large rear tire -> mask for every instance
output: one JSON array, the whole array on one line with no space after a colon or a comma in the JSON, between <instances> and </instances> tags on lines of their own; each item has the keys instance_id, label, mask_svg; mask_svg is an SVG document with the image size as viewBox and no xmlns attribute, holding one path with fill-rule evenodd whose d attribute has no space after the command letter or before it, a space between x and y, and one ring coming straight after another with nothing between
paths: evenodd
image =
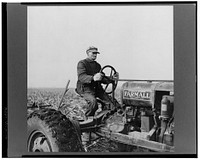
<instances>
[{"instance_id":1,"label":"large rear tire","mask_svg":"<svg viewBox=\"0 0 200 160\"><path fill-rule=\"evenodd\" d=\"M77 130L77 124L75 127L74 122L70 121L67 117L60 112L53 109L40 109L42 110L35 111L31 114L29 115L28 120L28 151L31 152L84 152L81 142L80 134Z\"/></svg>"}]
</instances>

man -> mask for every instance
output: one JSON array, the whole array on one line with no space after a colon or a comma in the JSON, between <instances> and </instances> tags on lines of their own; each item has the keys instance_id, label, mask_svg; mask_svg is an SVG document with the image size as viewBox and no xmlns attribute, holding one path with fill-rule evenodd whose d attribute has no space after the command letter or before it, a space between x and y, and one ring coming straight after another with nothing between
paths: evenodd
<instances>
[{"instance_id":1,"label":"man","mask_svg":"<svg viewBox=\"0 0 200 160\"><path fill-rule=\"evenodd\" d=\"M89 105L89 107L86 112L86 116L94 116L95 113L98 108L97 103L96 97L98 97L102 100L106 101L110 101L109 97L104 91L100 83L100 81L104 83L109 83L109 81L104 79L102 73L100 73L101 67L101 65L95 61L97 57L97 54L100 54L97 48L92 46L93 47L89 47L86 51L87 55L87 58L78 62L77 69L78 77L77 86L76 90L78 94L79 94L85 99L86 99Z\"/></svg>"}]
</instances>

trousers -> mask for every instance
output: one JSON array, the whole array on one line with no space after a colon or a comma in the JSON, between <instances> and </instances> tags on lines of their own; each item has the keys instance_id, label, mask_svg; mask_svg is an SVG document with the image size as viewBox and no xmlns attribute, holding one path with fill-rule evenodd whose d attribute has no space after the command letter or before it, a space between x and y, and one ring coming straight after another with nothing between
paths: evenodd
<instances>
[{"instance_id":1,"label":"trousers","mask_svg":"<svg viewBox=\"0 0 200 160\"><path fill-rule=\"evenodd\" d=\"M88 107L85 113L87 117L88 116L94 116L95 113L98 108L97 100L96 97L97 97L104 101L109 102L111 101L108 95L104 92L102 93L103 92L100 92L96 93L96 95L91 93L82 93L81 95L88 103Z\"/></svg>"}]
</instances>

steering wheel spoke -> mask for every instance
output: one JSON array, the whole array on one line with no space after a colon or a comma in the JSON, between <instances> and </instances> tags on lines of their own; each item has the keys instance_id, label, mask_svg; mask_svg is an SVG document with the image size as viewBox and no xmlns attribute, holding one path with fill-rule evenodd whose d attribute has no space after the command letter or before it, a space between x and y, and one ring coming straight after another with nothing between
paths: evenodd
<instances>
[{"instance_id":1,"label":"steering wheel spoke","mask_svg":"<svg viewBox=\"0 0 200 160\"><path fill-rule=\"evenodd\" d=\"M112 76L112 74L113 70L111 70L110 75L111 78Z\"/></svg>"},{"instance_id":2,"label":"steering wheel spoke","mask_svg":"<svg viewBox=\"0 0 200 160\"><path fill-rule=\"evenodd\" d=\"M104 90L106 90L109 85L110 84L107 84Z\"/></svg>"}]
</instances>

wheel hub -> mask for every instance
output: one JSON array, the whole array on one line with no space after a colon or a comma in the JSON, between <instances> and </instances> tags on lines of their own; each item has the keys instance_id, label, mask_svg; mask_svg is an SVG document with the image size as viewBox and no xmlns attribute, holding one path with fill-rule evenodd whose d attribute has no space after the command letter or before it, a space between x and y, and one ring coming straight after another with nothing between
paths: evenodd
<instances>
[{"instance_id":1,"label":"wheel hub","mask_svg":"<svg viewBox=\"0 0 200 160\"><path fill-rule=\"evenodd\" d=\"M50 144L48 140L43 133L39 132L34 132L30 138L29 143L29 151L34 152L51 152L51 149Z\"/></svg>"}]
</instances>

